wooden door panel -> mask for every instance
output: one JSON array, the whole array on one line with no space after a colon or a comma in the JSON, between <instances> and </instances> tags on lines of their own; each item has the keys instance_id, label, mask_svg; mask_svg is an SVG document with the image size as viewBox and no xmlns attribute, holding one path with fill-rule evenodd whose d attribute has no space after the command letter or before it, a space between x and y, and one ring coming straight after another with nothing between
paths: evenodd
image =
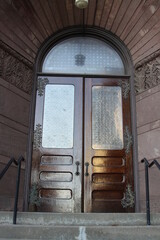
<instances>
[{"instance_id":1,"label":"wooden door panel","mask_svg":"<svg viewBox=\"0 0 160 240\"><path fill-rule=\"evenodd\" d=\"M119 183L113 184L109 183L103 184L94 184L96 183L92 184L92 194L93 192L93 191L97 191L98 193L98 191L102 192L102 191L106 192L104 191L110 191L108 192L112 191L116 191L123 190L124 186L124 183ZM108 198L110 198L109 195Z\"/></svg>"},{"instance_id":2,"label":"wooden door panel","mask_svg":"<svg viewBox=\"0 0 160 240\"><path fill-rule=\"evenodd\" d=\"M85 128L84 141L84 164L88 163L87 169L85 168L88 172L87 177L84 171L84 212L117 212L134 211L131 209L124 209L121 200L125 197L126 186L129 184L133 187L132 157L132 152L131 145L126 152L125 132L126 128L131 132L130 113L130 102L129 97L123 97L124 90L122 85L123 81L129 81L125 79L104 79L106 78L98 79L89 78L85 80L85 117L84 124ZM104 93L98 95L101 103L96 103L99 113L96 117L100 123L98 124L94 122L95 114L93 114L93 107L95 106L92 99L94 95L92 89L97 89L103 86ZM114 98L118 98L120 99L122 111L121 110L122 123L117 127L119 123L119 117L117 117L118 107L117 103L114 104ZM97 143L93 145L93 126L99 127L100 124L101 131L99 135L95 136ZM113 111L112 113L110 103L103 105L102 99L113 101ZM111 121L113 117L113 123L110 129L107 125L107 120ZM110 94L110 90L113 90L111 97L107 99L106 94ZM110 117L103 118L104 113ZM110 87L107 91L105 87ZM100 143L99 145L97 140L98 138ZM110 138L115 135L114 139ZM121 126L121 130L119 130L119 126ZM105 138L104 141L100 138Z\"/></svg>"},{"instance_id":3,"label":"wooden door panel","mask_svg":"<svg viewBox=\"0 0 160 240\"><path fill-rule=\"evenodd\" d=\"M33 188L35 183L38 189L37 195L40 201L40 206L38 206L38 211L62 212L117 212L134 211L129 208L124 209L121 202L125 196L126 187L129 183L133 187L132 151L130 134L131 130L130 109L130 99L127 95L126 89L123 89L123 85L128 84L129 79L111 78L88 78L84 79L80 78L44 77L40 77L46 83L41 85L42 89L37 91L36 112L35 117L34 136L35 140L33 149L32 172L31 183ZM65 143L60 145L60 147L53 147L51 142L55 140L49 133L50 141L46 140L47 144L43 144L43 133L45 94L45 87L47 84L58 85L70 85L74 86L74 106L73 129L73 148L69 141L70 147L66 147ZM110 100L106 95L110 94L110 90L115 93L111 95L111 101L118 96L122 107L121 116L118 118L120 111L115 103L113 105L113 112L109 103L102 106L104 99ZM95 93L98 94L99 103L97 99L95 103L92 99ZM98 109L99 115L95 114L93 110L93 106ZM96 92L99 87L103 88L104 92ZM114 87L118 87L118 91L116 92ZM56 117L54 114L53 125ZM102 117L108 114L107 118ZM107 91L105 87L110 87ZM100 132L92 134L98 130ZM52 111L52 104L50 108Z\"/></svg>"},{"instance_id":4,"label":"wooden door panel","mask_svg":"<svg viewBox=\"0 0 160 240\"><path fill-rule=\"evenodd\" d=\"M52 197L48 198L42 198L41 200L41 204L40 208L37 209L43 212L48 212L61 213L65 212L66 213L71 213L75 211L74 204L75 206L75 203L73 199L54 199Z\"/></svg>"},{"instance_id":5,"label":"wooden door panel","mask_svg":"<svg viewBox=\"0 0 160 240\"><path fill-rule=\"evenodd\" d=\"M94 173L94 175L92 172L92 182L96 184L101 183L105 184L110 183L108 184L113 183L120 183L124 181L124 176L123 174L118 172L116 175L115 172L113 173L106 174L106 172L104 173L99 173L99 170L98 173Z\"/></svg>"},{"instance_id":6,"label":"wooden door panel","mask_svg":"<svg viewBox=\"0 0 160 240\"><path fill-rule=\"evenodd\" d=\"M34 144L32 160L31 190L36 183L37 191L37 196L41 204L37 207L38 211L61 212L81 212L81 197L82 175L82 101L82 78L44 77L39 77L39 87L37 91L35 120L34 131ZM52 114L47 112L48 111L54 111L53 107L57 108L58 114L61 114L65 116L69 116L73 122L73 136L70 133L70 126L68 129L68 123L64 121L65 126L58 124L64 119L60 119L54 112L52 122ZM73 115L71 117L72 111L64 106L68 104L66 101L70 101L69 97L65 98L65 96L68 96L67 89L68 86L74 87L74 97L73 101L74 107L72 107L73 111ZM46 89L51 86L51 96L54 100L47 99L47 93ZM53 130L55 123L55 121L59 121L56 126L60 131ZM60 101L62 100L63 106L60 105L57 95L61 96ZM47 110L45 109L45 104L50 104ZM48 125L50 130L45 137L45 131L48 131ZM63 90L64 96L61 92L61 86L64 86ZM45 114L49 114L47 121L45 118ZM79 174L77 174L77 162L79 162L78 169ZM71 140L69 139L73 137L73 145ZM61 140L56 142L57 138ZM64 128L63 132L60 128ZM55 89L58 89L56 93ZM56 137L53 137L55 133ZM61 134L64 134L64 138ZM68 113L64 112L68 111Z\"/></svg>"},{"instance_id":7,"label":"wooden door panel","mask_svg":"<svg viewBox=\"0 0 160 240\"><path fill-rule=\"evenodd\" d=\"M112 199L111 201L107 201L99 200L101 201L92 200L92 212L107 213L114 212L120 213L122 212L123 214L124 210L122 207L121 203L121 199L119 200L114 200Z\"/></svg>"},{"instance_id":8,"label":"wooden door panel","mask_svg":"<svg viewBox=\"0 0 160 240\"><path fill-rule=\"evenodd\" d=\"M47 165L51 164L58 165L63 165L61 166L66 165L72 165L73 161L73 158L70 156L45 156L47 155L41 157L41 164L49 164Z\"/></svg>"},{"instance_id":9,"label":"wooden door panel","mask_svg":"<svg viewBox=\"0 0 160 240\"><path fill-rule=\"evenodd\" d=\"M93 157L92 160L92 164L93 166L104 167L106 166L109 167L115 166L116 168L116 166L119 167L124 165L124 159L120 156L116 157L118 156L112 157L114 156L110 157L103 157L97 156L99 157Z\"/></svg>"},{"instance_id":10,"label":"wooden door panel","mask_svg":"<svg viewBox=\"0 0 160 240\"><path fill-rule=\"evenodd\" d=\"M104 173L108 174L112 173L116 174L114 173L124 173L125 171L125 166L123 167L111 167L113 168L109 167L92 167L91 165L92 174L99 173Z\"/></svg>"}]
</instances>

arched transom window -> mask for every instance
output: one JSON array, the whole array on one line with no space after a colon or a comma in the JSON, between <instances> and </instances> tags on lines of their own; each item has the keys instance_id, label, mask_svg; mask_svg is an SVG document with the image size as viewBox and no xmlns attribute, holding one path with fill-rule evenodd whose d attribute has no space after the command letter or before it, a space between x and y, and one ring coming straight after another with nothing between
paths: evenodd
<instances>
[{"instance_id":1,"label":"arched transom window","mask_svg":"<svg viewBox=\"0 0 160 240\"><path fill-rule=\"evenodd\" d=\"M63 41L56 45L49 51L44 60L42 66L42 73L60 73L73 74L108 75L125 75L125 70L123 62L120 56L115 49L108 44L98 39L93 38L89 37L73 37Z\"/></svg>"}]
</instances>

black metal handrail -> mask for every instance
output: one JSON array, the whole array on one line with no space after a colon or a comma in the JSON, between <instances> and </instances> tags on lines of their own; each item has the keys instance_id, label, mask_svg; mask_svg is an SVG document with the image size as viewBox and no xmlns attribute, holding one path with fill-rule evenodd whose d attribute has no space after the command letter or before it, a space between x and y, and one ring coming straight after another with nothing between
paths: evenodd
<instances>
[{"instance_id":1,"label":"black metal handrail","mask_svg":"<svg viewBox=\"0 0 160 240\"><path fill-rule=\"evenodd\" d=\"M155 159L149 164L149 168L153 166L155 164L160 171L160 165L156 159Z\"/></svg>"},{"instance_id":2,"label":"black metal handrail","mask_svg":"<svg viewBox=\"0 0 160 240\"><path fill-rule=\"evenodd\" d=\"M11 158L7 164L1 172L0 175L0 179L2 179L2 178L7 171L13 162L15 165L18 165L17 160L16 162L15 158L11 157Z\"/></svg>"},{"instance_id":3,"label":"black metal handrail","mask_svg":"<svg viewBox=\"0 0 160 240\"><path fill-rule=\"evenodd\" d=\"M1 172L0 175L0 179L2 179L2 178L9 168L11 165L13 161L14 163L14 164L18 166L17 174L16 185L15 201L14 204L13 219L13 224L16 224L17 214L18 199L19 193L20 178L21 168L21 162L25 160L24 159L23 156L20 156L17 161L12 157L9 161L7 165L5 167Z\"/></svg>"},{"instance_id":4,"label":"black metal handrail","mask_svg":"<svg viewBox=\"0 0 160 240\"><path fill-rule=\"evenodd\" d=\"M18 170L16 182L16 189L15 200L14 209L13 220L13 224L16 224L17 214L18 199L19 193L20 178L21 168L21 162L25 160L24 159L23 156L20 156L17 162L18 164Z\"/></svg>"},{"instance_id":5,"label":"black metal handrail","mask_svg":"<svg viewBox=\"0 0 160 240\"><path fill-rule=\"evenodd\" d=\"M150 202L149 187L149 176L148 169L152 167L155 164L160 171L160 165L156 159L154 159L150 164L146 158L145 158L140 161L143 163L145 163L145 177L146 193L146 209L147 221L147 225L151 225L150 218Z\"/></svg>"}]
</instances>

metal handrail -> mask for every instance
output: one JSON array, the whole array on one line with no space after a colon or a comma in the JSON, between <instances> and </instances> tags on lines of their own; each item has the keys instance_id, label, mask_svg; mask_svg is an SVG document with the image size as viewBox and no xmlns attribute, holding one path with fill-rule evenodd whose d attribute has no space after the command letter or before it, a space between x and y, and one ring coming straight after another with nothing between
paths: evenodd
<instances>
[{"instance_id":1,"label":"metal handrail","mask_svg":"<svg viewBox=\"0 0 160 240\"><path fill-rule=\"evenodd\" d=\"M16 186L15 200L14 204L13 219L13 224L16 224L17 214L18 199L19 193L20 178L21 168L21 162L25 160L24 159L23 156L20 156L17 161L12 157L9 161L7 165L5 167L0 174L0 179L2 178L9 168L11 165L13 161L18 167L17 173Z\"/></svg>"},{"instance_id":2,"label":"metal handrail","mask_svg":"<svg viewBox=\"0 0 160 240\"><path fill-rule=\"evenodd\" d=\"M149 168L153 166L155 164L160 171L160 165L156 159L155 159L149 164Z\"/></svg>"},{"instance_id":3,"label":"metal handrail","mask_svg":"<svg viewBox=\"0 0 160 240\"><path fill-rule=\"evenodd\" d=\"M21 162L25 160L24 159L23 156L20 156L17 162L18 164L18 170L16 182L16 191L15 198L14 209L13 220L13 224L16 224L17 214L17 208L18 202L19 190L20 180L21 166Z\"/></svg>"},{"instance_id":4,"label":"metal handrail","mask_svg":"<svg viewBox=\"0 0 160 240\"><path fill-rule=\"evenodd\" d=\"M16 162L15 158L11 157L11 158L7 164L1 172L0 175L0 181L4 175L7 171L12 163L15 163L13 164L18 165L17 160Z\"/></svg>"},{"instance_id":5,"label":"metal handrail","mask_svg":"<svg viewBox=\"0 0 160 240\"><path fill-rule=\"evenodd\" d=\"M150 218L150 202L149 187L149 177L148 168L150 168L155 164L160 171L160 165L156 159L154 159L150 164L146 158L145 158L140 161L143 163L145 163L145 177L146 193L146 209L147 221L147 225L151 225Z\"/></svg>"},{"instance_id":6,"label":"metal handrail","mask_svg":"<svg viewBox=\"0 0 160 240\"><path fill-rule=\"evenodd\" d=\"M147 159L145 158L140 161L143 163L145 163L145 175L146 191L146 207L147 221L147 225L148 225L152 224L150 222L150 205L149 190L149 176L148 171L149 163Z\"/></svg>"}]
</instances>

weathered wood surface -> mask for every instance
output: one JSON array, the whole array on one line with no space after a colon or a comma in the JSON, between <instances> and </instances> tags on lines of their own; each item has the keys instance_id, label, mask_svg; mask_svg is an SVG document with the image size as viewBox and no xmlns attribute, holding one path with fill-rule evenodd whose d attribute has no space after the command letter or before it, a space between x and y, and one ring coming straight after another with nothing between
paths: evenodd
<instances>
[{"instance_id":1,"label":"weathered wood surface","mask_svg":"<svg viewBox=\"0 0 160 240\"><path fill-rule=\"evenodd\" d=\"M16 0L10 1L0 0L0 38L32 62L34 62L37 52L43 41L56 32L70 26L82 25L95 26L109 30L121 38L131 52L135 64L147 57L154 52L160 49L159 39L160 37L160 1L158 0L99 0L90 0L87 9L81 10L75 7L73 0L39 0Z\"/></svg>"}]
</instances>

